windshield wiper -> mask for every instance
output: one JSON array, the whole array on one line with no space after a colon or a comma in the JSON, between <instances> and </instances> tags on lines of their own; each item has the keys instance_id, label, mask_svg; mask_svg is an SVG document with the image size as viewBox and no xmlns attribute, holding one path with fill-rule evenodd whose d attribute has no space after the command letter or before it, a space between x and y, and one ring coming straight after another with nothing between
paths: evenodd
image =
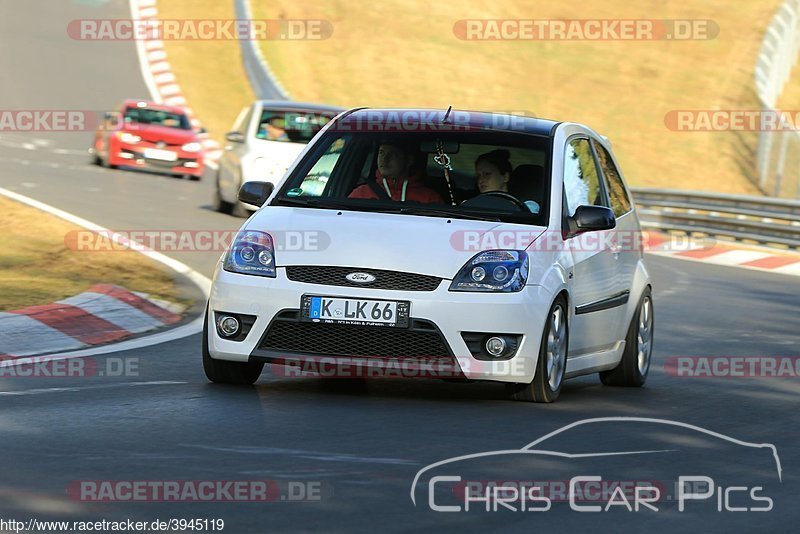
<instances>
[{"instance_id":1,"label":"windshield wiper","mask_svg":"<svg viewBox=\"0 0 800 534\"><path fill-rule=\"evenodd\" d=\"M441 216L455 218L496 222L501 222L501 219L496 217L465 213L460 211L451 211L432 208L418 207L405 207L398 209L399 213L406 214L420 215Z\"/></svg>"},{"instance_id":2,"label":"windshield wiper","mask_svg":"<svg viewBox=\"0 0 800 534\"><path fill-rule=\"evenodd\" d=\"M339 209L351 209L359 211L365 211L422 215L456 218L494 222L502 222L497 217L472 214L456 211L451 211L433 208L419 207L405 207L394 209L376 206L372 209L365 209L367 206L352 206L352 205L333 202L329 199L294 197L280 197L273 200L273 204L306 207L313 207Z\"/></svg>"},{"instance_id":3,"label":"windshield wiper","mask_svg":"<svg viewBox=\"0 0 800 534\"><path fill-rule=\"evenodd\" d=\"M334 202L329 202L323 201L319 198L285 197L280 197L272 201L276 204L281 205L308 207L335 208L343 207L341 205Z\"/></svg>"}]
</instances>

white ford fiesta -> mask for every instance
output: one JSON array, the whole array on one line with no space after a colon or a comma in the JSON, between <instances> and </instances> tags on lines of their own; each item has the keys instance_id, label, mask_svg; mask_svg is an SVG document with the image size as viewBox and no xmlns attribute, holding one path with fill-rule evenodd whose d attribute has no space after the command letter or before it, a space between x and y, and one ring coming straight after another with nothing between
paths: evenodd
<instances>
[{"instance_id":1,"label":"white ford fiesta","mask_svg":"<svg viewBox=\"0 0 800 534\"><path fill-rule=\"evenodd\" d=\"M510 115L438 110L357 109L342 113L322 129L277 184L253 181L243 184L238 199L261 208L248 219L217 266L207 309L203 341L203 365L212 382L250 384L257 380L265 363L279 364L276 369L326 363L350 376L370 376L382 369L402 369L403 375L504 382L515 399L550 403L558 397L566 378L598 372L604 385L641 386L647 378L653 346L654 318L650 276L643 260L640 225L621 172L607 140L585 126Z\"/></svg>"}]
</instances>

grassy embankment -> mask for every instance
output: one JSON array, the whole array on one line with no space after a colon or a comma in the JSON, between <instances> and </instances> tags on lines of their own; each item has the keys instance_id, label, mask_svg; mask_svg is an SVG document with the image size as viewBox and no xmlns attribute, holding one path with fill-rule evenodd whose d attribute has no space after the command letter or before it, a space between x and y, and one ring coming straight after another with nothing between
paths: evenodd
<instances>
[{"instance_id":1,"label":"grassy embankment","mask_svg":"<svg viewBox=\"0 0 800 534\"><path fill-rule=\"evenodd\" d=\"M155 297L183 304L191 304L180 296L171 272L152 260L132 250L78 251L65 245L65 236L81 228L53 216L0 196L0 227L4 228L0 236L0 282L0 311L14 310L29 306L50 303L83 292L96 283L108 283L122 286L130 290L147 293Z\"/></svg>"},{"instance_id":2,"label":"grassy embankment","mask_svg":"<svg viewBox=\"0 0 800 534\"><path fill-rule=\"evenodd\" d=\"M698 189L747 194L758 193L751 181L757 137L756 133L690 133L670 131L663 121L669 110L757 109L752 73L763 32L782 0L746 0L732 5L724 0L655 2L615 0L590 5L577 0L556 4L542 0L497 0L493 2L444 0L411 10L404 0L354 1L254 0L254 17L269 19L324 19L334 24L332 38L318 41L265 41L260 44L270 65L294 99L343 105L426 107L519 111L544 117L586 123L610 138L632 185ZM716 39L681 41L467 41L458 39L453 31L455 21L474 18L535 19L712 19L721 29ZM240 108L251 99L235 42L166 42L168 57L191 105L218 138L228 129ZM160 17L171 18L234 18L232 2L159 0Z\"/></svg>"}]
</instances>

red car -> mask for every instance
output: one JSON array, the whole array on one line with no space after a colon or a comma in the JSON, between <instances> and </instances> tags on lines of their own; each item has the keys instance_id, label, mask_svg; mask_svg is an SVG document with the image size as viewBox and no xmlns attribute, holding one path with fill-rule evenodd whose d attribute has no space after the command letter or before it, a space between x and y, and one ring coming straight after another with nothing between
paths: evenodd
<instances>
[{"instance_id":1,"label":"red car","mask_svg":"<svg viewBox=\"0 0 800 534\"><path fill-rule=\"evenodd\" d=\"M121 166L145 169L200 180L204 170L204 147L200 136L206 131L194 129L187 114L181 107L171 106L144 101L126 100L117 111L106 114L103 122L96 130L92 152L96 164L116 168Z\"/></svg>"}]
</instances>

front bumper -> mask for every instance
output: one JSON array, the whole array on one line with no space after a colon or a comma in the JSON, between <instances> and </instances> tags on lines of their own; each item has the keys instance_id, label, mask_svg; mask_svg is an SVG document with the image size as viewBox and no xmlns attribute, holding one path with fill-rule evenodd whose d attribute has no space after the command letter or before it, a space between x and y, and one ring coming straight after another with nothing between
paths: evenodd
<instances>
[{"instance_id":1,"label":"front bumper","mask_svg":"<svg viewBox=\"0 0 800 534\"><path fill-rule=\"evenodd\" d=\"M154 159L145 157L143 146L121 144L109 153L109 164L137 168L173 174L182 174L202 177L204 170L204 157L202 152L190 153L179 150L175 151L177 159L173 161Z\"/></svg>"},{"instance_id":2,"label":"front bumper","mask_svg":"<svg viewBox=\"0 0 800 534\"><path fill-rule=\"evenodd\" d=\"M540 286L527 286L518 293L495 294L456 292L447 291L451 280L443 280L434 291L402 291L319 285L288 280L284 268L278 268L276 279L231 273L218 267L211 290L209 310L209 352L213 358L234 361L245 361L256 359L271 361L280 360L279 355L269 351L265 352L259 344L275 318L297 317L302 294L311 294L372 299L393 299L411 301L410 316L413 324L427 329L430 324L441 334L451 357L455 360L463 377L475 380L491 380L507 382L530 382L535 374L543 328L553 296ZM462 332L480 332L522 335L514 357L499 361L487 361L474 358L462 337ZM214 327L214 311L256 316L255 322L244 341L232 341L221 338ZM328 356L320 351L307 354L312 357ZM398 357L414 356L405 352ZM328 325L316 325L321 329Z\"/></svg>"}]
</instances>

